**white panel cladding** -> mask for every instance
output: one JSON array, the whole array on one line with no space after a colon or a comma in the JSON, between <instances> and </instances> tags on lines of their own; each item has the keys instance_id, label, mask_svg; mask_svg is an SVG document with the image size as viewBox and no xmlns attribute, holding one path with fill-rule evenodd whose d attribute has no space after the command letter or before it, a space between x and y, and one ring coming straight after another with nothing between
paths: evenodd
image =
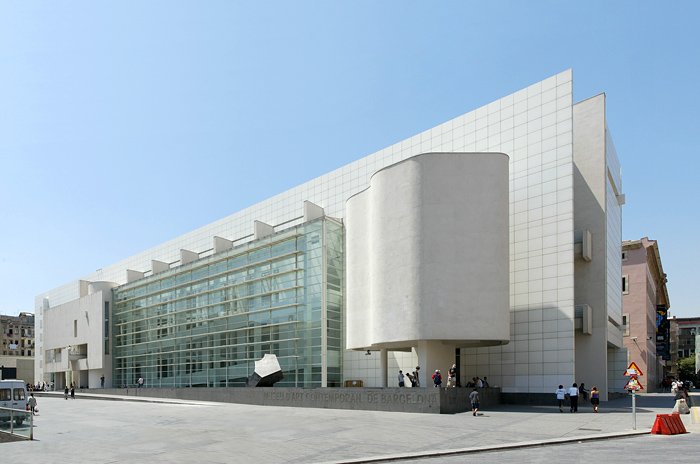
<instances>
[{"instance_id":1,"label":"white panel cladding","mask_svg":"<svg viewBox=\"0 0 700 464\"><path fill-rule=\"evenodd\" d=\"M349 321L347 336L348 347L358 349L389 347L410 348L419 341L438 340L461 346L494 345L509 341L508 262L508 155L493 153L433 153L416 156L381 170L373 176L370 187L348 200L346 223L346 241L348 260L346 272L348 276L346 313Z\"/></svg>"}]
</instances>

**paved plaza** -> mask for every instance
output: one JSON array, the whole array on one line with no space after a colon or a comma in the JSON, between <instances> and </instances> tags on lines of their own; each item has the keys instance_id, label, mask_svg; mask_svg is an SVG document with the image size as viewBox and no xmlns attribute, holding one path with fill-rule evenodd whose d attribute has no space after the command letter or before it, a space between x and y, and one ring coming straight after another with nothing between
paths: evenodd
<instances>
[{"instance_id":1,"label":"paved plaza","mask_svg":"<svg viewBox=\"0 0 700 464\"><path fill-rule=\"evenodd\" d=\"M682 418L690 433L682 436L652 436L648 434L657 413L669 413L673 405L671 394L638 396L637 431L633 430L630 398L603 403L600 414L594 414L585 403L576 414L560 413L556 407L533 407L504 405L475 417L468 413L447 415L275 407L173 400L102 398L98 395L79 394L75 400L64 400L61 394L38 398L40 413L35 419L35 441L0 443L1 456L12 456L12 462L73 463L191 463L195 462L218 463L306 463L371 462L380 459L406 459L411 462L433 462L439 454L441 463L480 461L516 462L539 462L547 456L561 454L561 462L583 462L608 451L610 459L628 459L630 450L648 448L661 456L686 448L700 452L700 426L692 424L689 415ZM635 462L654 462L651 451L635 455ZM547 446L531 448L523 446L538 444Z\"/></svg>"}]
</instances>

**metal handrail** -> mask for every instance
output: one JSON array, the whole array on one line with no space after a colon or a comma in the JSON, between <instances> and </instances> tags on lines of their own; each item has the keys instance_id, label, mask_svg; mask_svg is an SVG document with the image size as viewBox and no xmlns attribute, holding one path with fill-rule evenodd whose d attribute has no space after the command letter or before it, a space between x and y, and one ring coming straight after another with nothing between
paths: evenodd
<instances>
[{"instance_id":1,"label":"metal handrail","mask_svg":"<svg viewBox=\"0 0 700 464\"><path fill-rule=\"evenodd\" d=\"M29 435L29 439L33 441L33 419L34 415L33 412L25 410L12 408L8 408L0 407L0 411L10 411L10 435L15 435L14 430L14 412L20 413L23 415L29 415L29 426L30 430Z\"/></svg>"}]
</instances>

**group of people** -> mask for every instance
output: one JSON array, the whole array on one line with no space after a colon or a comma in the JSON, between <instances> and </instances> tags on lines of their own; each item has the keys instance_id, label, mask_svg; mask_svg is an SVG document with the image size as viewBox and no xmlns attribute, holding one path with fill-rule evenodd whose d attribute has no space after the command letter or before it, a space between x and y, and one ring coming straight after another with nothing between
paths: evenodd
<instances>
[{"instance_id":1,"label":"group of people","mask_svg":"<svg viewBox=\"0 0 700 464\"><path fill-rule=\"evenodd\" d=\"M478 388L484 388L489 386L485 376L483 380L478 377L474 377L466 386L473 388L469 395L469 400L473 416L477 416L478 410L480 406L480 401ZM457 386L457 373L456 364L453 364L451 368L448 371L447 387L452 388ZM442 385L442 375L439 369L436 369L432 376L433 381L435 388L440 388Z\"/></svg>"},{"instance_id":2,"label":"group of people","mask_svg":"<svg viewBox=\"0 0 700 464\"><path fill-rule=\"evenodd\" d=\"M671 382L671 392L674 396L675 400L684 400L689 407L693 406L692 405L689 393L690 382L685 382L678 379L673 379Z\"/></svg>"},{"instance_id":3,"label":"group of people","mask_svg":"<svg viewBox=\"0 0 700 464\"><path fill-rule=\"evenodd\" d=\"M591 390L587 390L583 382L580 386L574 383L567 390L560 384L555 392L560 412L564 412L565 403L568 401L571 414L578 412L579 398L583 401L588 401L590 396L590 402L593 408L594 413L598 413L600 398L600 393L596 386L592 386Z\"/></svg>"},{"instance_id":4,"label":"group of people","mask_svg":"<svg viewBox=\"0 0 700 464\"><path fill-rule=\"evenodd\" d=\"M49 385L45 382L38 382L35 384L31 384L29 383L26 385L27 391L33 392L31 391L49 392L47 391L53 390L53 383L52 381Z\"/></svg>"},{"instance_id":5,"label":"group of people","mask_svg":"<svg viewBox=\"0 0 700 464\"><path fill-rule=\"evenodd\" d=\"M405 387L404 375L408 378L412 388L420 387L420 381L419 376L420 366L416 366L415 370L409 374L408 372L404 374L403 371L399 369L398 376L398 387Z\"/></svg>"},{"instance_id":6,"label":"group of people","mask_svg":"<svg viewBox=\"0 0 700 464\"><path fill-rule=\"evenodd\" d=\"M467 382L466 387L469 388L487 388L489 385L486 376L482 379L479 377L473 377L471 381ZM447 384L447 388L453 388L458 386L456 364L453 364L451 368L448 371ZM443 379L441 371L437 368L432 376L434 387L442 387Z\"/></svg>"},{"instance_id":7,"label":"group of people","mask_svg":"<svg viewBox=\"0 0 700 464\"><path fill-rule=\"evenodd\" d=\"M64 399L68 400L68 395L70 394L71 399L75 399L75 384L73 381L70 385L70 389L68 385L67 384L64 388Z\"/></svg>"},{"instance_id":8,"label":"group of people","mask_svg":"<svg viewBox=\"0 0 700 464\"><path fill-rule=\"evenodd\" d=\"M466 387L471 388L475 387L478 388L488 388L489 384L486 375L482 380L481 378L477 376L478 377L473 377L472 380L467 383Z\"/></svg>"},{"instance_id":9,"label":"group of people","mask_svg":"<svg viewBox=\"0 0 700 464\"><path fill-rule=\"evenodd\" d=\"M590 401L594 413L599 413L600 396L600 392L595 385L589 390L586 388L584 383L579 384L573 383L571 387L565 389L563 385L559 385L555 393L560 412L564 412L564 407L568 404L571 413L578 412L579 402L586 402ZM469 395L469 399L473 415L476 416L479 408L479 388L485 388L489 387L487 377L481 378L477 376L467 383L466 387L474 389ZM420 367L416 365L416 370L411 373L404 373L400 369L398 375L398 384L400 388L405 386L404 376L408 378L412 387L419 387L420 383L418 374ZM452 388L457 386L457 372L456 363L448 370L447 379L447 388ZM436 369L431 377L435 388L441 388L444 380L440 370ZM673 384L677 391L682 391L682 383L678 382Z\"/></svg>"}]
</instances>

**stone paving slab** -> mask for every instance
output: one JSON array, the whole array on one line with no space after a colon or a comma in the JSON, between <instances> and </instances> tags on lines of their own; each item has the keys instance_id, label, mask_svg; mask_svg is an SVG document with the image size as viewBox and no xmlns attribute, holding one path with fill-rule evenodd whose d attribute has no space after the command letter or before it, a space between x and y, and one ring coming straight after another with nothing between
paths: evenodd
<instances>
[{"instance_id":1,"label":"stone paving slab","mask_svg":"<svg viewBox=\"0 0 700 464\"><path fill-rule=\"evenodd\" d=\"M474 417L469 413L450 415L254 406L237 404L126 397L103 402L99 394L81 394L74 400L65 400L60 395L39 398L40 415L35 418L35 442L2 443L2 454L11 453L15 462L29 462L39 458L44 462L70 462L111 463L115 462L184 463L198 462L219 463L242 462L289 463L371 462L380 459L397 459L479 452L487 450L609 438L634 434L629 398L603 403L600 414L594 414L589 406L583 405L577 414L559 413L556 407L503 406ZM648 395L638 398L637 433L648 433L658 413L670 413L673 405L671 395ZM684 416L685 427L697 434L699 427Z\"/></svg>"}]
</instances>

